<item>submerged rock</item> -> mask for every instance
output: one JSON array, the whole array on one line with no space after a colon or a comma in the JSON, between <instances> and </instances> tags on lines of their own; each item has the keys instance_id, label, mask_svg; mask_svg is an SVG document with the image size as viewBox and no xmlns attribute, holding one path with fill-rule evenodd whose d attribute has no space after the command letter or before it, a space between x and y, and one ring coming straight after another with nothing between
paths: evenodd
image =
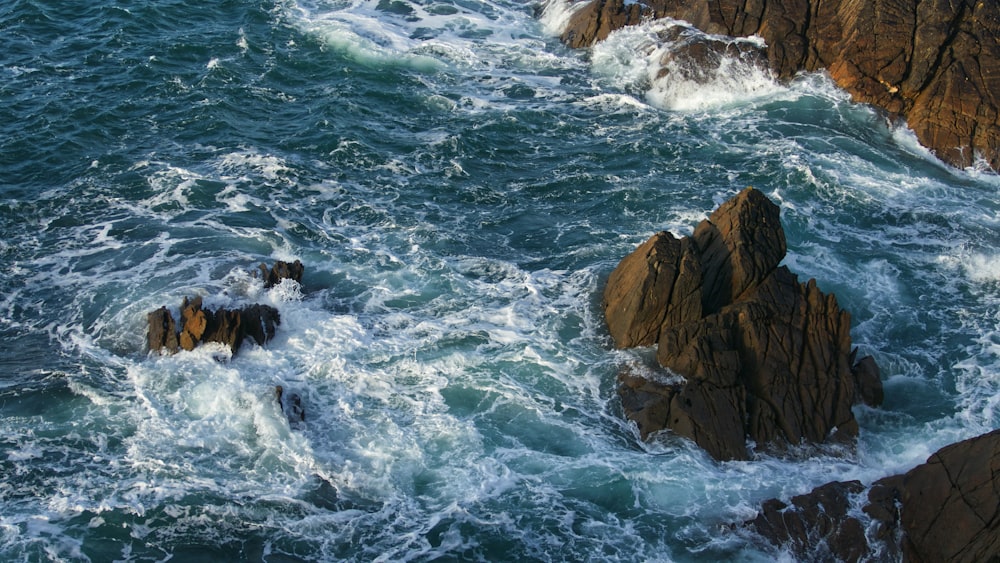
<instances>
[{"instance_id":1,"label":"submerged rock","mask_svg":"<svg viewBox=\"0 0 1000 563\"><path fill-rule=\"evenodd\" d=\"M293 392L285 393L283 386L277 385L275 388L276 399L280 408L290 422L303 422L305 419L305 412L300 395Z\"/></svg>"},{"instance_id":2,"label":"submerged rock","mask_svg":"<svg viewBox=\"0 0 1000 563\"><path fill-rule=\"evenodd\" d=\"M759 36L766 42L769 65L779 77L790 78L800 71L827 70L838 85L848 91L856 101L872 104L905 119L921 143L951 165L968 166L980 155L996 171L1000 165L1000 3L965 0L914 2L910 0L882 0L867 3L850 0L780 0L768 2L747 2L743 0L709 0L700 3L683 0L591 0L575 11L561 37L570 47L584 47L606 38L613 30L652 18L669 17L686 21L707 33L738 37Z\"/></svg>"},{"instance_id":3,"label":"submerged rock","mask_svg":"<svg viewBox=\"0 0 1000 563\"><path fill-rule=\"evenodd\" d=\"M765 502L757 518L745 524L746 528L802 558L847 561L873 560L936 561L980 562L1000 560L1000 429L941 449L922 464L904 474L881 479L867 489L857 482L833 482L791 499L791 505L776 499ZM862 512L848 508L863 505ZM867 536L864 532L869 526L873 533Z\"/></svg>"},{"instance_id":4,"label":"submerged rock","mask_svg":"<svg viewBox=\"0 0 1000 563\"><path fill-rule=\"evenodd\" d=\"M866 358L856 364L851 346L849 313L840 309L834 296L821 292L813 279L803 285L787 268L778 267L787 249L777 207L758 190L748 188L721 206L688 237L678 239L665 232L658 233L624 259L610 276L602 300L609 330L617 348L657 345L657 363L682 378L652 378L626 370L619 377L619 391L626 416L637 423L642 439L664 428L691 439L717 459L747 459L747 438L764 447L853 440L859 430L850 407L861 399L881 400L881 384L873 358Z\"/></svg>"}]
</instances>

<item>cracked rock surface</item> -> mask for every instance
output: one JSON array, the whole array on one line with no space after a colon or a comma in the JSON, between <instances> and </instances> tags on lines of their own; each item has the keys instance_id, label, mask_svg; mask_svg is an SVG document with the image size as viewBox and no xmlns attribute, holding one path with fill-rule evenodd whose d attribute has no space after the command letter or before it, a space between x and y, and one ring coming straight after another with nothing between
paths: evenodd
<instances>
[{"instance_id":1,"label":"cracked rock surface","mask_svg":"<svg viewBox=\"0 0 1000 563\"><path fill-rule=\"evenodd\" d=\"M839 86L848 91L856 101L872 104L906 120L920 142L944 161L959 167L971 166L980 156L995 170L1000 169L1000 2L976 0L877 0L866 2L855 0L774 0L766 2L739 0L708 0L700 3L687 0L591 0L575 12L561 37L570 47L586 47L607 37L613 30L652 18L669 17L686 21L707 33L743 37L755 35L765 39L770 67L780 78L789 78L799 72L826 69Z\"/></svg>"},{"instance_id":2,"label":"cracked rock surface","mask_svg":"<svg viewBox=\"0 0 1000 563\"><path fill-rule=\"evenodd\" d=\"M779 216L779 208L759 191L749 187L724 204L697 227L691 237L676 238L667 232L657 233L624 259L610 276L604 294L605 319L617 348L657 345L656 361L681 379L653 378L627 370L619 376L619 391L626 417L636 422L642 438L665 428L691 439L717 459L748 459L747 438L763 447L852 441L859 430L850 407L863 398L881 396L881 384L874 361L867 358L855 364L850 335L850 314L840 309L834 296L822 293L813 280L803 284L780 262L786 253L786 243Z\"/></svg>"}]
</instances>

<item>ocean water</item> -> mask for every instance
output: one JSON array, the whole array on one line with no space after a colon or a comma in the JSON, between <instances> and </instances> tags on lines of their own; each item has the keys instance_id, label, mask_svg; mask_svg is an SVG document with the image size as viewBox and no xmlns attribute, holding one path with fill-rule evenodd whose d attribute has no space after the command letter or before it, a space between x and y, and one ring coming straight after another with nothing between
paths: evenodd
<instances>
[{"instance_id":1,"label":"ocean water","mask_svg":"<svg viewBox=\"0 0 1000 563\"><path fill-rule=\"evenodd\" d=\"M556 38L572 6L500 0L251 0L243 2L11 0L0 6L0 509L0 561L765 561L792 557L733 528L769 497L787 498L832 480L873 480L911 468L946 444L1000 427L1000 179L984 168L950 169L920 147L907 129L852 101L822 74L805 74L786 84L729 60L704 84L657 75L659 22L621 32L590 50L568 50ZM855 451L825 449L743 462L716 463L688 442L666 434L643 443L621 413L613 382L621 366L649 361L649 350L614 351L603 324L599 302L604 280L621 258L658 229L685 235L715 207L750 184L780 204L790 252L784 262L804 280L813 277L852 314L854 343L881 365L887 400L882 409L856 408L862 431ZM165 357L145 351L146 312L194 294L213 307L268 303L282 311L277 337L265 347L246 345L235 358L216 346ZM259 263L296 259L306 264L305 279L266 289L251 273ZM289 423L273 398L275 384L302 396L306 421Z\"/></svg>"}]
</instances>

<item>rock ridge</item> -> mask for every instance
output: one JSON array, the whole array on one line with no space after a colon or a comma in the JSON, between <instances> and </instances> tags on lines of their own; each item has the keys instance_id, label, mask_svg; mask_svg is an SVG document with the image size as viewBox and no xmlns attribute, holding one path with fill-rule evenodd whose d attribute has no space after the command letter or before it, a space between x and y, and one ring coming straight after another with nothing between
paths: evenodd
<instances>
[{"instance_id":1,"label":"rock ridge","mask_svg":"<svg viewBox=\"0 0 1000 563\"><path fill-rule=\"evenodd\" d=\"M859 430L851 408L858 401L881 402L881 385L877 365L869 356L855 363L856 351L851 346L849 313L840 309L834 296L820 292L814 280L802 284L781 262L787 250L778 207L759 191L749 187L719 207L688 236L679 239L666 232L657 233L622 260L609 277L603 299L606 324L617 348L655 345L658 365L683 379L650 377L628 368L619 375L619 391L625 415L637 425L642 440L664 428L691 439L717 459L749 459L748 439L762 447L777 449L805 443L852 442Z\"/></svg>"},{"instance_id":2,"label":"rock ridge","mask_svg":"<svg viewBox=\"0 0 1000 563\"><path fill-rule=\"evenodd\" d=\"M776 499L766 500L756 518L742 526L775 545L787 547L799 558L847 561L872 560L965 562L1000 561L1000 429L994 431L944 447L929 457L927 461L904 474L882 478L867 488L857 481L828 483L786 502Z\"/></svg>"},{"instance_id":3,"label":"rock ridge","mask_svg":"<svg viewBox=\"0 0 1000 563\"><path fill-rule=\"evenodd\" d=\"M921 143L944 161L958 167L971 166L981 157L994 170L1000 169L1000 3L975 0L937 0L914 2L907 0L877 0L871 3L854 0L774 0L766 2L739 0L711 0L696 2L689 0L592 0L575 11L560 38L573 48L585 47L606 38L613 30L649 19L668 17L688 22L706 33L738 37L759 36L765 40L770 68L781 78L790 78L800 71L826 70L837 84L851 94L854 100L884 109L891 117L905 119Z\"/></svg>"}]
</instances>

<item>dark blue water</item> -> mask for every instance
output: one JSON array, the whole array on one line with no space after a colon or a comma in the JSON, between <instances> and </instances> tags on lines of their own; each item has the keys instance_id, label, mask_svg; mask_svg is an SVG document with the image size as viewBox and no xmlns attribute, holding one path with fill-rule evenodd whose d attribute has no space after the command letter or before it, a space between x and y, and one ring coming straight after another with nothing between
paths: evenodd
<instances>
[{"instance_id":1,"label":"dark blue water","mask_svg":"<svg viewBox=\"0 0 1000 563\"><path fill-rule=\"evenodd\" d=\"M1000 279L998 179L989 172L948 169L869 108L854 105L822 75L806 75L785 86L733 62L706 86L656 78L650 26L618 34L590 51L569 51L555 39L566 6L550 5L539 20L534 3L468 1L98 2L16 0L0 7L0 512L0 559L15 561L769 560L783 555L726 526L753 517L761 500L798 494L833 479L875 479L910 468L944 445L1000 425ZM658 229L686 235L712 209L749 184L780 203L790 248L786 263L804 279L814 277L852 313L855 344L881 364L887 399L883 409L857 409L862 428L857 451L720 464L669 434L644 443L622 416L613 385L618 368L649 356L648 351L612 351L598 305L604 280L621 258ZM218 346L170 356L146 354L146 312L200 294L209 306L275 305L283 316L277 336L266 348L246 346L235 359ZM296 259L306 263L305 279L266 289L250 272L260 263ZM292 426L272 399L275 384L301 394L308 419Z\"/></svg>"}]
</instances>

